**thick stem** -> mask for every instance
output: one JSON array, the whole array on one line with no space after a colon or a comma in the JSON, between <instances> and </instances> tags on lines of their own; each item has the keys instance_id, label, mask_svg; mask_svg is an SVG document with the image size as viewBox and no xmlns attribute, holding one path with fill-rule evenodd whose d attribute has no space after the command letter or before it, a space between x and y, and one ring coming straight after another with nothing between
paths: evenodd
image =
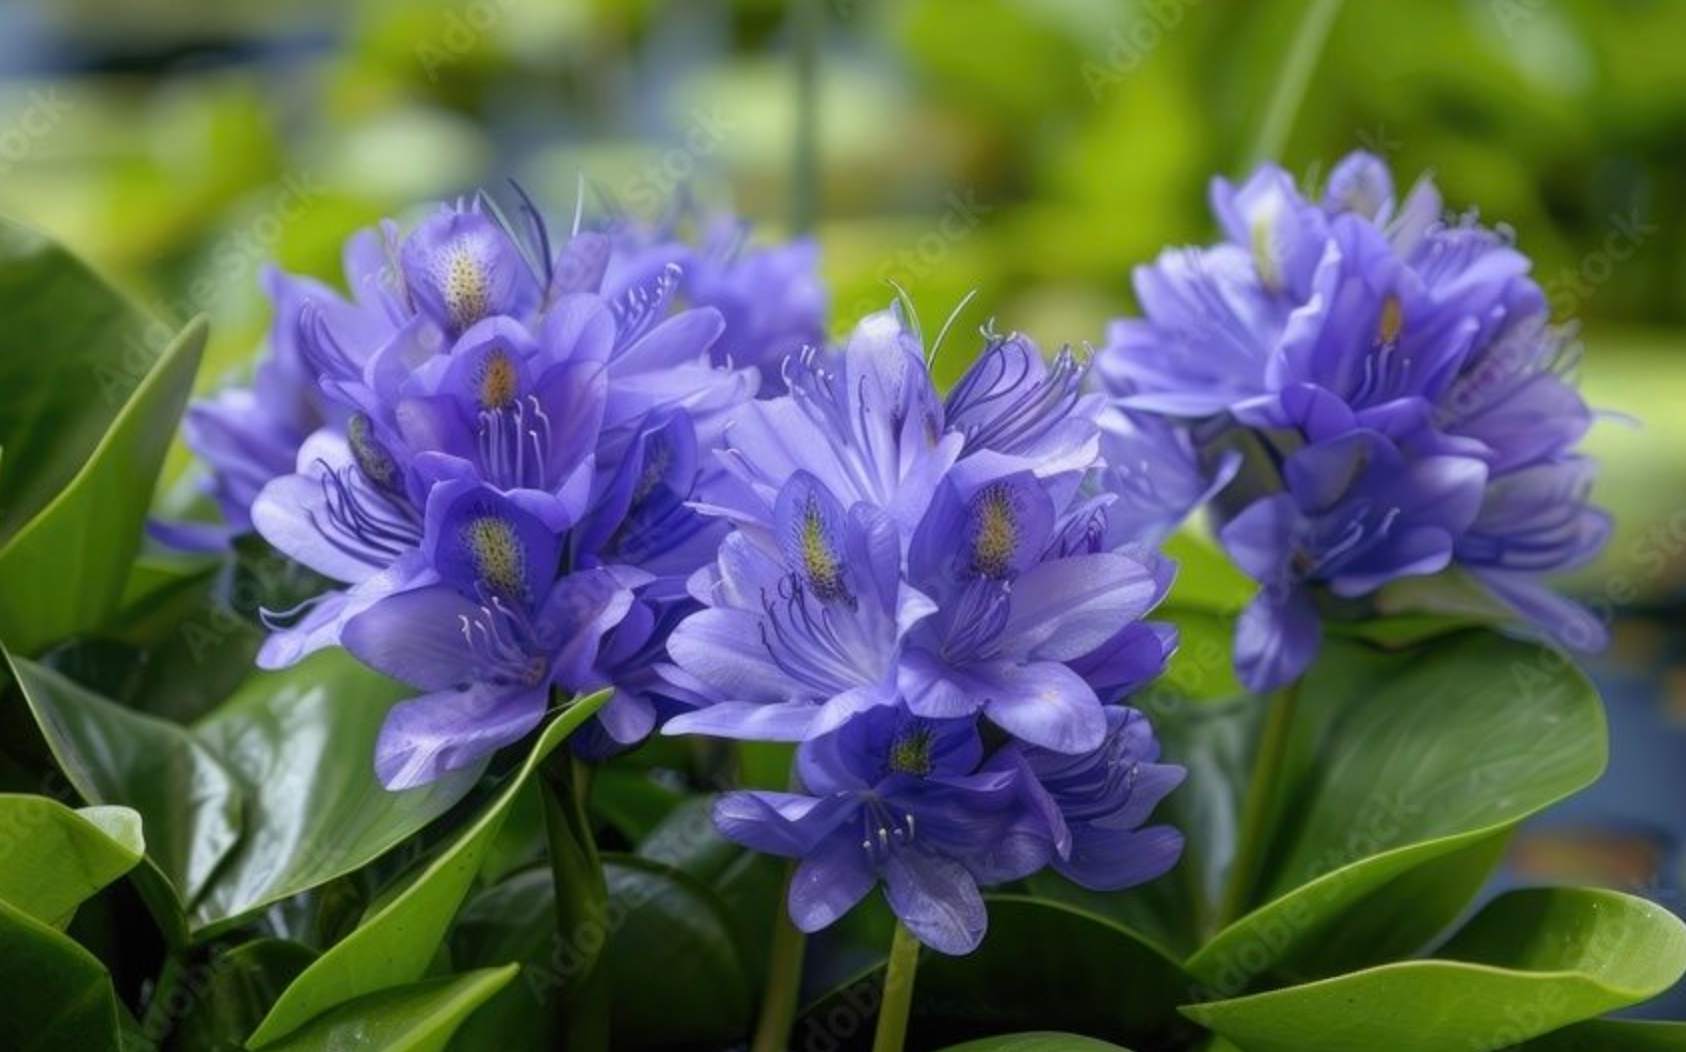
<instances>
[{"instance_id":1,"label":"thick stem","mask_svg":"<svg viewBox=\"0 0 1686 1052\"><path fill-rule=\"evenodd\" d=\"M546 763L542 780L546 831L555 890L557 934L571 967L563 979L558 1008L562 1019L563 1046L571 1052L606 1052L609 1048L609 995L606 969L599 966L603 950L611 936L606 881L586 810L591 780L589 765L575 759L565 746Z\"/></svg>"},{"instance_id":2,"label":"thick stem","mask_svg":"<svg viewBox=\"0 0 1686 1052\"><path fill-rule=\"evenodd\" d=\"M911 1011L913 991L921 944L903 923L898 921L891 947L880 1010L872 1048L873 1052L902 1052Z\"/></svg>"},{"instance_id":3,"label":"thick stem","mask_svg":"<svg viewBox=\"0 0 1686 1052\"><path fill-rule=\"evenodd\" d=\"M1236 850L1231 866L1219 915L1219 927L1227 926L1243 914L1252 895L1264 857L1268 832L1273 823L1282 790L1282 770L1292 738L1292 725L1298 697L1298 686L1297 682L1278 692L1270 704L1266 727L1244 799Z\"/></svg>"},{"instance_id":4,"label":"thick stem","mask_svg":"<svg viewBox=\"0 0 1686 1052\"><path fill-rule=\"evenodd\" d=\"M785 898L781 898L778 904L770 953L769 968L758 1024L750 1052L785 1052L797 1010L807 938L790 920Z\"/></svg>"}]
</instances>

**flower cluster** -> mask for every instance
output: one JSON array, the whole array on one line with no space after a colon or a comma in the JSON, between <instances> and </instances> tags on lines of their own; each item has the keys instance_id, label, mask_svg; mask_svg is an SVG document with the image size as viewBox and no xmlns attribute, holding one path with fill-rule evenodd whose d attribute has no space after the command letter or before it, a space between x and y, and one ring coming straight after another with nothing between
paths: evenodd
<instances>
[{"instance_id":1,"label":"flower cluster","mask_svg":"<svg viewBox=\"0 0 1686 1052\"><path fill-rule=\"evenodd\" d=\"M1169 251L1134 276L1144 318L1115 321L1098 364L1120 411L1143 427L1175 427L1207 477L1221 541L1236 563L1262 585L1238 627L1235 660L1246 684L1259 690L1285 685L1306 670L1319 648L1324 618L1346 606L1373 604L1379 589L1405 578L1442 574L1441 604L1483 610L1582 650L1601 644L1604 630L1588 613L1547 590L1541 578L1587 563L1608 539L1608 520L1587 502L1594 466L1575 449L1593 417L1571 382L1575 359L1568 330L1551 325L1546 298L1508 236L1467 217L1444 221L1439 193L1425 177L1399 202L1384 164L1360 152L1337 166L1319 200L1308 199L1278 167L1265 166L1239 187L1216 180L1211 200L1226 239L1208 248Z\"/></svg>"},{"instance_id":2,"label":"flower cluster","mask_svg":"<svg viewBox=\"0 0 1686 1052\"><path fill-rule=\"evenodd\" d=\"M636 231L576 231L558 246L530 203L513 222L482 196L435 212L404 235L392 224L356 235L345 254L350 300L317 282L271 272L265 279L276 308L270 351L248 389L234 389L192 409L187 437L212 468L210 487L232 531L253 528L280 551L339 585L273 625L259 663L284 667L325 646L343 645L361 660L423 692L393 709L381 734L375 766L391 789L424 783L520 738L540 722L553 694L614 687L614 694L575 748L599 754L634 743L651 732L668 697L653 670L671 627L695 606L683 587L692 572L712 559L726 524L697 514L688 504L715 468L711 455L732 410L754 397L788 343L824 326L811 247L745 251L740 239L694 248ZM762 307L755 290L769 284L810 291L800 303Z\"/></svg>"},{"instance_id":3,"label":"flower cluster","mask_svg":"<svg viewBox=\"0 0 1686 1052\"><path fill-rule=\"evenodd\" d=\"M1023 336L989 337L986 349L945 400L933 388L920 341L893 310L864 319L840 350L811 350L786 363L787 396L741 406L728 433L725 476L706 488L702 510L733 525L713 565L693 576L689 593L703 606L674 629L662 675L698 708L671 719L665 731L798 743L794 791L729 793L717 804L716 821L729 838L798 861L788 903L802 930L821 929L849 910L882 880L889 905L921 942L946 953L964 953L977 946L987 923L979 886L1019 879L1048 866L1091 888L1120 888L1156 877L1176 862L1182 837L1167 827L1141 828L1155 804L1182 779L1182 768L1162 764L1146 719L1119 701L1161 671L1176 640L1170 627L1143 620L1170 588L1171 567L1143 545L1116 540L1114 494L1100 491L1103 398L1082 393L1085 370L1068 351L1049 364Z\"/></svg>"}]
</instances>

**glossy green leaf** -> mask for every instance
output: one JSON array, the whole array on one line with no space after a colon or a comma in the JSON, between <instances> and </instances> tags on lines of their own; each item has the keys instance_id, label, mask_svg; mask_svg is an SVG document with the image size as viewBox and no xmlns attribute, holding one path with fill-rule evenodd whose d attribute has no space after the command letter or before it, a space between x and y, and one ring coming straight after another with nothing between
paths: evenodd
<instances>
[{"instance_id":1,"label":"glossy green leaf","mask_svg":"<svg viewBox=\"0 0 1686 1052\"><path fill-rule=\"evenodd\" d=\"M1598 1020L1567 1027L1517 1046L1515 1052L1686 1052L1686 1023Z\"/></svg>"},{"instance_id":2,"label":"glossy green leaf","mask_svg":"<svg viewBox=\"0 0 1686 1052\"><path fill-rule=\"evenodd\" d=\"M1177 572L1169 602L1174 605L1212 613L1233 615L1239 612L1258 590L1257 584L1240 571L1215 543L1202 532L1190 527L1173 534L1163 546L1163 553L1177 563Z\"/></svg>"},{"instance_id":3,"label":"glossy green leaf","mask_svg":"<svg viewBox=\"0 0 1686 1052\"><path fill-rule=\"evenodd\" d=\"M0 898L33 918L61 929L69 922L78 905L133 868L145 852L140 816L130 808L98 807L77 811L47 797L0 794Z\"/></svg>"},{"instance_id":4,"label":"glossy green leaf","mask_svg":"<svg viewBox=\"0 0 1686 1052\"><path fill-rule=\"evenodd\" d=\"M243 792L226 766L186 728L120 707L47 668L26 660L12 659L13 672L56 761L79 794L93 804L130 807L141 815L147 843L147 856L180 904L190 903L203 889L240 837Z\"/></svg>"},{"instance_id":5,"label":"glossy green leaf","mask_svg":"<svg viewBox=\"0 0 1686 1052\"><path fill-rule=\"evenodd\" d=\"M1047 1032L1032 1032L991 1037L948 1047L942 1052L1130 1052L1120 1046L1074 1034Z\"/></svg>"},{"instance_id":6,"label":"glossy green leaf","mask_svg":"<svg viewBox=\"0 0 1686 1052\"><path fill-rule=\"evenodd\" d=\"M27 698L52 751L78 792L91 801L132 807L143 816L150 858L168 882L193 930L204 938L263 907L360 868L417 832L460 800L471 787L478 771L460 772L422 789L392 794L379 785L373 769L374 744L386 711L403 689L364 668L342 652L324 652L287 671L256 674L212 715L192 729L149 717L95 695L51 670L24 660L13 662Z\"/></svg>"},{"instance_id":7,"label":"glossy green leaf","mask_svg":"<svg viewBox=\"0 0 1686 1052\"><path fill-rule=\"evenodd\" d=\"M753 988L742 966L726 906L707 886L680 871L640 858L611 854L604 857L609 897L606 933L584 929L567 941L558 936L551 874L542 868L522 873L478 895L464 911L452 939L454 959L476 965L513 961L523 963L523 979L498 999L491 1010L464 1029L455 1048L463 1052L485 1048L539 1050L554 1047L561 1036L554 1028L558 997L592 954L601 952L611 1000L610 1036L614 1048L638 1049L726 1044L749 1029ZM650 976L661 976L661 1012L650 1012Z\"/></svg>"},{"instance_id":8,"label":"glossy green leaf","mask_svg":"<svg viewBox=\"0 0 1686 1052\"><path fill-rule=\"evenodd\" d=\"M1333 648L1303 689L1304 733L1291 767L1288 804L1274 830L1273 856L1281 861L1264 877L1263 904L1209 941L1187 962L1190 970L1223 994L1238 993L1253 978L1275 968L1300 976L1328 974L1395 957L1418 949L1456 919L1499 857L1506 837L1519 822L1595 781L1605 764L1606 744L1602 708L1590 683L1562 659L1538 648L1482 633L1469 633L1411 653L1384 654L1354 644Z\"/></svg>"},{"instance_id":9,"label":"glossy green leaf","mask_svg":"<svg viewBox=\"0 0 1686 1052\"><path fill-rule=\"evenodd\" d=\"M1369 1052L1380 1047L1395 1052L1479 1052L1509 1048L1528 1039L1647 1000L1672 986L1686 971L1686 925L1665 910L1647 901L1607 891L1576 889L1535 889L1504 894L1486 907L1430 960L1392 964L1299 986L1184 1008L1185 1015L1252 1052Z\"/></svg>"},{"instance_id":10,"label":"glossy green leaf","mask_svg":"<svg viewBox=\"0 0 1686 1052\"><path fill-rule=\"evenodd\" d=\"M207 333L198 319L171 340L162 338L159 325L132 308L72 258L34 233L0 222L0 422L0 445L7 448L8 469L0 489L0 638L14 654L34 654L50 644L98 626L118 604L140 541L154 485L191 388Z\"/></svg>"},{"instance_id":11,"label":"glossy green leaf","mask_svg":"<svg viewBox=\"0 0 1686 1052\"><path fill-rule=\"evenodd\" d=\"M407 690L360 665L345 652L328 650L285 672L258 674L193 730L199 739L233 774L245 796L243 827L247 832L193 908L192 923L209 933L264 906L356 870L412 836L461 800L473 786L480 767L457 772L421 788L393 794L378 783L373 760L378 733L388 710Z\"/></svg>"},{"instance_id":12,"label":"glossy green leaf","mask_svg":"<svg viewBox=\"0 0 1686 1052\"><path fill-rule=\"evenodd\" d=\"M288 984L317 958L317 953L297 943L271 938L263 938L241 943L215 955L193 974L192 995L184 1014L173 1022L169 1048L183 1050L215 1050L235 1048L256 1027Z\"/></svg>"},{"instance_id":13,"label":"glossy green leaf","mask_svg":"<svg viewBox=\"0 0 1686 1052\"><path fill-rule=\"evenodd\" d=\"M986 895L990 927L980 947L970 955L952 958L926 950L920 958L909 1043L916 1048L1034 1026L1054 1027L1148 1048L1181 1047L1195 1032L1172 1007L1189 996L1196 984L1174 960L1132 931L1107 917L1067 904L1019 895ZM810 1003L797 1027L798 1035L812 1033L845 1040L870 1029L876 1013L888 939L874 915L886 913L876 895L842 922L857 945L841 946L832 932L814 942L813 957L865 959L866 965L833 977L829 992Z\"/></svg>"},{"instance_id":14,"label":"glossy green leaf","mask_svg":"<svg viewBox=\"0 0 1686 1052\"><path fill-rule=\"evenodd\" d=\"M290 1035L268 1047L278 1052L351 1052L357 1050L388 1052L442 1052L463 1022L516 977L516 966L465 973L448 979L432 980L378 991L337 1006Z\"/></svg>"},{"instance_id":15,"label":"glossy green leaf","mask_svg":"<svg viewBox=\"0 0 1686 1052\"><path fill-rule=\"evenodd\" d=\"M5 451L5 470L0 479L0 545L4 545L27 523L36 518L79 473L110 428L111 422L149 373L174 332L149 319L76 258L41 233L8 221L0 221L0 445Z\"/></svg>"},{"instance_id":16,"label":"glossy green leaf","mask_svg":"<svg viewBox=\"0 0 1686 1052\"><path fill-rule=\"evenodd\" d=\"M288 988L247 1043L254 1049L270 1045L326 1011L359 996L414 981L423 975L443 942L449 926L467 896L510 807L541 762L608 699L605 691L575 702L543 729L522 767L482 813L402 889L378 905L356 930L325 953Z\"/></svg>"},{"instance_id":17,"label":"glossy green leaf","mask_svg":"<svg viewBox=\"0 0 1686 1052\"><path fill-rule=\"evenodd\" d=\"M118 1014L110 977L104 965L68 937L6 903L0 901L0 986L6 1010L0 1012L0 1047L10 1052L118 1052Z\"/></svg>"}]
</instances>

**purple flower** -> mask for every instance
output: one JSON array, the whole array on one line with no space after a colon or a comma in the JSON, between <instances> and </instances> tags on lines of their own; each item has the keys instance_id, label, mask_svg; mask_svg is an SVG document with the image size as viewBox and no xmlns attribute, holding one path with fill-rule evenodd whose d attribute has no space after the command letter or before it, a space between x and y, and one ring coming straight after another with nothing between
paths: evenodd
<instances>
[{"instance_id":1,"label":"purple flower","mask_svg":"<svg viewBox=\"0 0 1686 1052\"><path fill-rule=\"evenodd\" d=\"M739 738L800 741L831 731L862 710L895 704L901 641L911 626L933 612L930 600L902 581L902 545L894 522L880 509L860 501L847 510L819 479L804 472L794 475L778 494L773 547L765 547L746 532L734 532L723 541L716 564L693 580L692 592L706 608L686 619L671 636L667 648L683 679L712 704L671 720L667 733L705 733Z\"/></svg>"},{"instance_id":2,"label":"purple flower","mask_svg":"<svg viewBox=\"0 0 1686 1052\"><path fill-rule=\"evenodd\" d=\"M1238 628L1238 664L1252 687L1279 685L1302 672L1316 652L1323 615L1337 605L1361 616L1366 607L1349 603L1412 575L1466 576L1486 589L1494 612L1579 649L1600 644L1604 633L1583 610L1551 593L1543 578L1588 562L1608 539L1608 520L1587 502L1592 467L1574 450L1592 416L1571 382L1573 359L1523 256L1506 237L1471 220L1441 221L1439 195L1425 179L1399 204L1383 163L1360 152L1336 167L1320 200L1304 197L1282 171L1266 166L1238 188L1218 180L1211 199L1227 240L1209 248L1173 251L1135 274L1144 319L1114 322L1098 368L1139 441L1145 413L1181 434L1182 462L1200 465L1204 483L1177 486L1166 511L1185 510L1189 494L1212 498L1226 548L1264 588ZM1121 496L1138 479L1113 477L1103 483ZM1436 602L1433 589L1413 592L1418 602Z\"/></svg>"},{"instance_id":3,"label":"purple flower","mask_svg":"<svg viewBox=\"0 0 1686 1052\"><path fill-rule=\"evenodd\" d=\"M742 792L724 795L715 805L715 821L725 836L758 850L799 860L789 891L790 916L800 929L811 932L827 926L852 909L881 879L891 908L923 943L945 954L963 954L977 948L988 920L979 886L1025 877L1046 864L1046 840L1022 831L1026 809L1017 771L979 771L985 749L973 720L925 720L895 706L864 714L834 734L803 746L797 757L801 793Z\"/></svg>"},{"instance_id":4,"label":"purple flower","mask_svg":"<svg viewBox=\"0 0 1686 1052\"><path fill-rule=\"evenodd\" d=\"M914 535L908 553L908 578L936 608L913 627L898 675L898 688L915 714L935 718L983 713L994 723L1019 739L1064 753L1094 749L1105 733L1104 712L1094 684L1071 665L1104 650L1121 658L1135 655L1131 648L1119 652L1116 638L1121 629L1138 623L1163 596L1171 582L1146 561L1131 554L1062 544L1057 508L1045 482L1028 472L1019 472L969 487L946 478ZM1163 662L1159 652L1140 671L1119 670L1098 662L1093 675L1110 683L1151 678Z\"/></svg>"},{"instance_id":5,"label":"purple flower","mask_svg":"<svg viewBox=\"0 0 1686 1052\"><path fill-rule=\"evenodd\" d=\"M677 238L677 221L655 228L629 227L618 232L608 281L637 280L672 265L680 270L679 294L689 305L715 308L723 318L724 330L713 351L714 364L753 368L760 373L759 395L771 398L785 393L784 362L824 343L829 296L819 274L819 247L808 238L777 245L751 245L747 225L726 215L695 223L700 229L696 245Z\"/></svg>"},{"instance_id":6,"label":"purple flower","mask_svg":"<svg viewBox=\"0 0 1686 1052\"><path fill-rule=\"evenodd\" d=\"M1051 839L1050 863L1059 874L1090 890L1116 891L1156 879L1174 866L1183 849L1183 835L1169 825L1141 828L1159 802L1182 782L1187 772L1180 766L1157 763L1161 751L1146 717L1133 709L1115 705L1106 707L1106 734L1097 749L1076 756L1032 746L1009 744L990 759L988 769L1021 771L1021 782Z\"/></svg>"},{"instance_id":7,"label":"purple flower","mask_svg":"<svg viewBox=\"0 0 1686 1052\"><path fill-rule=\"evenodd\" d=\"M204 488L215 499L227 529L194 529L181 523L160 526L170 543L189 548L222 547L230 536L251 530L251 506L266 483L294 470L298 450L312 432L327 423L342 423L347 411L321 393L317 365L305 349L300 323L307 304L312 319L328 319L358 353L365 356L391 339L397 328L396 305L383 239L375 231L362 231L346 242L343 273L354 297L350 301L318 282L267 268L263 276L264 289L276 307L266 352L256 366L249 386L233 386L190 405L184 421L184 440L211 471Z\"/></svg>"},{"instance_id":8,"label":"purple flower","mask_svg":"<svg viewBox=\"0 0 1686 1052\"><path fill-rule=\"evenodd\" d=\"M714 362L725 321L716 308L680 305L683 269L669 260L640 273L614 269L616 248L603 233L577 232L558 245L526 198L514 226L489 199L479 196L435 212L402 236L395 225L356 239L347 271L359 299L351 305L314 283L277 278L276 365L308 408L285 434L260 418L249 449L237 444L239 421L219 417L239 471L225 471L230 488L254 489L249 520L273 546L341 585L286 615L268 615L275 629L259 657L267 668L290 664L317 649L342 643L368 663L427 693L395 708L380 744L379 773L393 787L419 784L517 739L539 720L553 691L613 690L580 745L595 756L634 744L691 697L657 676L672 626L699 606L685 590L689 577L712 560L729 523L693 508L699 485L722 470L712 455L734 410L754 396L759 373Z\"/></svg>"},{"instance_id":9,"label":"purple flower","mask_svg":"<svg viewBox=\"0 0 1686 1052\"><path fill-rule=\"evenodd\" d=\"M975 720L922 718L900 705L871 709L833 733L800 746L797 757L798 793L741 792L724 795L715 806L715 820L726 837L761 851L799 860L790 885L788 904L792 920L804 931L814 932L838 920L880 883L893 911L923 943L945 954L965 954L976 948L986 931L988 917L979 888L1023 878L1050 864L1089 887L1115 889L1140 883L1165 873L1181 854L1181 837L1165 827L1139 829L1155 805L1182 779L1182 769L1154 763L1159 750L1144 719L1126 709L1109 708L1105 738L1094 751L1075 757L1010 743L988 752Z\"/></svg>"},{"instance_id":10,"label":"purple flower","mask_svg":"<svg viewBox=\"0 0 1686 1052\"><path fill-rule=\"evenodd\" d=\"M540 722L554 688L577 690L589 683L602 636L627 616L639 577L631 571L585 570L557 577L562 541L555 530L516 497L477 482L457 481L440 484L430 493L424 549L431 582L380 599L346 621L342 642L360 661L427 693L393 707L377 742L376 771L388 789L402 789L432 781L524 736Z\"/></svg>"},{"instance_id":11,"label":"purple flower","mask_svg":"<svg viewBox=\"0 0 1686 1052\"><path fill-rule=\"evenodd\" d=\"M939 479L959 457L964 436L945 432L942 404L926 369L920 344L894 311L883 311L861 321L840 351L811 350L785 364L790 395L745 405L734 418L726 443L725 465L730 476L704 495L715 511L726 515L745 528L769 530L778 493L795 472L806 472L846 508L862 502L884 510L901 529L910 530L924 510Z\"/></svg>"},{"instance_id":12,"label":"purple flower","mask_svg":"<svg viewBox=\"0 0 1686 1052\"><path fill-rule=\"evenodd\" d=\"M1255 500L1225 525L1219 536L1239 567L1261 583L1260 592L1242 614L1236 637L1235 661L1243 682L1255 690L1271 690L1298 679L1315 656L1322 636L1315 586L1339 598L1360 598L1397 579L1438 573L1451 563L1458 537L1467 530L1480 508L1487 470L1478 458L1438 456L1408 460L1388 438L1374 431L1354 430L1304 446L1286 459L1283 468L1285 491Z\"/></svg>"}]
</instances>

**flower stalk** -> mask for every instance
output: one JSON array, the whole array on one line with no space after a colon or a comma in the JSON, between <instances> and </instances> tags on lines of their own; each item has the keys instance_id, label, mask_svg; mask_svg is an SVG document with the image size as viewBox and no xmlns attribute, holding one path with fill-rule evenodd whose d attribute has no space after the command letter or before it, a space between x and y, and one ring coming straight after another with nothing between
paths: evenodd
<instances>
[{"instance_id":1,"label":"flower stalk","mask_svg":"<svg viewBox=\"0 0 1686 1052\"><path fill-rule=\"evenodd\" d=\"M790 919L785 896L781 896L775 917L767 980L751 1052L782 1052L786 1048L798 1005L807 937ZM794 876L795 862L790 865L790 875Z\"/></svg>"},{"instance_id":2,"label":"flower stalk","mask_svg":"<svg viewBox=\"0 0 1686 1052\"><path fill-rule=\"evenodd\" d=\"M601 966L601 954L609 939L608 898L605 874L591 828L587 809L592 769L565 748L552 757L543 770L542 793L549 857L555 884L555 907L558 938L572 949L577 966L563 986L558 1007L562 1020L563 1046L574 1052L605 1052L610 1046L608 971Z\"/></svg>"},{"instance_id":3,"label":"flower stalk","mask_svg":"<svg viewBox=\"0 0 1686 1052\"><path fill-rule=\"evenodd\" d=\"M891 945L882 1000L872 1048L874 1052L901 1052L905 1041L907 1026L911 1014L912 998L921 944L906 925L898 921Z\"/></svg>"},{"instance_id":4,"label":"flower stalk","mask_svg":"<svg viewBox=\"0 0 1686 1052\"><path fill-rule=\"evenodd\" d=\"M1282 793L1282 772L1292 740L1294 715L1298 704L1299 683L1295 682L1276 693L1269 703L1267 720L1257 759L1253 768L1238 829L1237 847L1228 877L1219 915L1219 930L1227 926L1245 913L1255 888Z\"/></svg>"}]
</instances>

